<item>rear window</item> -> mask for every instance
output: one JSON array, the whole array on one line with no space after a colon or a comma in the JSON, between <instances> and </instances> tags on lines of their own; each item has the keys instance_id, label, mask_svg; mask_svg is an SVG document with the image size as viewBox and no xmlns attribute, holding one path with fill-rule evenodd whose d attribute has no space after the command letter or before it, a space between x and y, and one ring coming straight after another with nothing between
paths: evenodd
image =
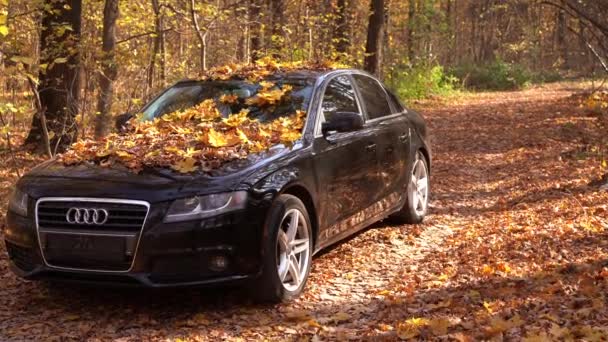
<instances>
[{"instance_id":1,"label":"rear window","mask_svg":"<svg viewBox=\"0 0 608 342\"><path fill-rule=\"evenodd\" d=\"M388 90L387 89L388 96L389 94L389 99L393 107L393 113L401 113L406 110L405 109L396 95L392 92Z\"/></svg>"},{"instance_id":2,"label":"rear window","mask_svg":"<svg viewBox=\"0 0 608 342\"><path fill-rule=\"evenodd\" d=\"M377 81L367 76L361 75L353 75L358 86L365 105L366 113L369 119L375 119L392 114L392 110L389 104L386 93Z\"/></svg>"}]
</instances>

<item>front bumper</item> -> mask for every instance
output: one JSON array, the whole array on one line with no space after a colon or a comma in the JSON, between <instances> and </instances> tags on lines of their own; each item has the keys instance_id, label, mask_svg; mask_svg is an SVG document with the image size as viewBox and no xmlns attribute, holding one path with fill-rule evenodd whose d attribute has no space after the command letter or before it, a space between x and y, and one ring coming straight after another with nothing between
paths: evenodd
<instances>
[{"instance_id":1,"label":"front bumper","mask_svg":"<svg viewBox=\"0 0 608 342\"><path fill-rule=\"evenodd\" d=\"M261 241L263 234L263 223L270 203L262 201L241 211L201 220L167 224L162 222L168 203L152 204L146 221L142 229L140 242L132 261L132 267L127 271L104 271L52 266L43 259L34 219L23 217L9 211L7 215L7 226L4 232L4 236L9 256L11 268L15 274L26 279L34 280L43 279L84 283L127 286L164 287L205 285L236 282L255 277L259 274L261 265ZM225 261L220 268L215 262L219 257Z\"/></svg>"}]
</instances>

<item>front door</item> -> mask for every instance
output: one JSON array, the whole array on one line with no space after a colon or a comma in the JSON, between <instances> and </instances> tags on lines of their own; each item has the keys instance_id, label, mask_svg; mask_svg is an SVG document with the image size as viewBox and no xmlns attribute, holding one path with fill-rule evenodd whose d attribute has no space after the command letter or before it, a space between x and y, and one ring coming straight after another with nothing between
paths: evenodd
<instances>
[{"instance_id":1,"label":"front door","mask_svg":"<svg viewBox=\"0 0 608 342\"><path fill-rule=\"evenodd\" d=\"M377 144L374 129L364 128L353 132L339 133L333 133L323 137L318 130L314 143L314 162L321 198L319 209L320 237L320 242L332 239L345 232L336 225L348 217L360 212L372 204L380 185L378 173ZM355 112L361 114L350 76L346 75L339 75L329 81L323 95L320 116L321 123L337 112Z\"/></svg>"},{"instance_id":2,"label":"front door","mask_svg":"<svg viewBox=\"0 0 608 342\"><path fill-rule=\"evenodd\" d=\"M388 206L394 206L405 193L405 188L408 182L407 171L407 163L410 153L410 137L411 131L409 122L402 111L390 104L388 94L383 87L377 80L362 74L354 74L353 78L360 95L365 114L368 119L365 126L375 131L379 164L380 190L375 201L385 201Z\"/></svg>"}]
</instances>

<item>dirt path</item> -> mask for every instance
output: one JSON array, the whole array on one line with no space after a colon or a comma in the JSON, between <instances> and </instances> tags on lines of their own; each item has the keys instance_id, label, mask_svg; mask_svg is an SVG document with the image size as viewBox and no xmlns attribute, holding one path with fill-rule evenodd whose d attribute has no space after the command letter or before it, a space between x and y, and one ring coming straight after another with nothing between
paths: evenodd
<instances>
[{"instance_id":1,"label":"dirt path","mask_svg":"<svg viewBox=\"0 0 608 342\"><path fill-rule=\"evenodd\" d=\"M306 294L293 303L274 306L251 305L238 289L214 290L144 291L47 287L19 280L8 271L4 247L0 251L0 340L90 339L95 340L160 340L283 339L343 339L451 338L460 340L502 337L507 339L572 337L590 340L608 335L606 301L608 282L607 254L608 242L603 226L608 222L608 193L587 184L602 174L596 143L602 133L595 119L587 116L568 99L573 90L565 84L519 92L480 94L452 103L431 105L424 111L434 137L433 205L426 224L410 227L380 223L316 257Z\"/></svg>"}]
</instances>

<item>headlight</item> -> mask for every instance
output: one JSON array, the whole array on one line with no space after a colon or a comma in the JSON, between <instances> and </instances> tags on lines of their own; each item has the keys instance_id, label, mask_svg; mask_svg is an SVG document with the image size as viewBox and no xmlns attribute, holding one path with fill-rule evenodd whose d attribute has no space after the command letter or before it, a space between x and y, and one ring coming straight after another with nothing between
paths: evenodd
<instances>
[{"instance_id":1,"label":"headlight","mask_svg":"<svg viewBox=\"0 0 608 342\"><path fill-rule=\"evenodd\" d=\"M27 216L28 196L27 194L23 192L16 188L12 194L9 201L9 210L10 210L22 216Z\"/></svg>"},{"instance_id":2,"label":"headlight","mask_svg":"<svg viewBox=\"0 0 608 342\"><path fill-rule=\"evenodd\" d=\"M243 191L238 192L215 194L188 198L176 200L172 203L164 219L164 223L175 222L206 218L231 211L245 208L247 196L247 192Z\"/></svg>"}]
</instances>

